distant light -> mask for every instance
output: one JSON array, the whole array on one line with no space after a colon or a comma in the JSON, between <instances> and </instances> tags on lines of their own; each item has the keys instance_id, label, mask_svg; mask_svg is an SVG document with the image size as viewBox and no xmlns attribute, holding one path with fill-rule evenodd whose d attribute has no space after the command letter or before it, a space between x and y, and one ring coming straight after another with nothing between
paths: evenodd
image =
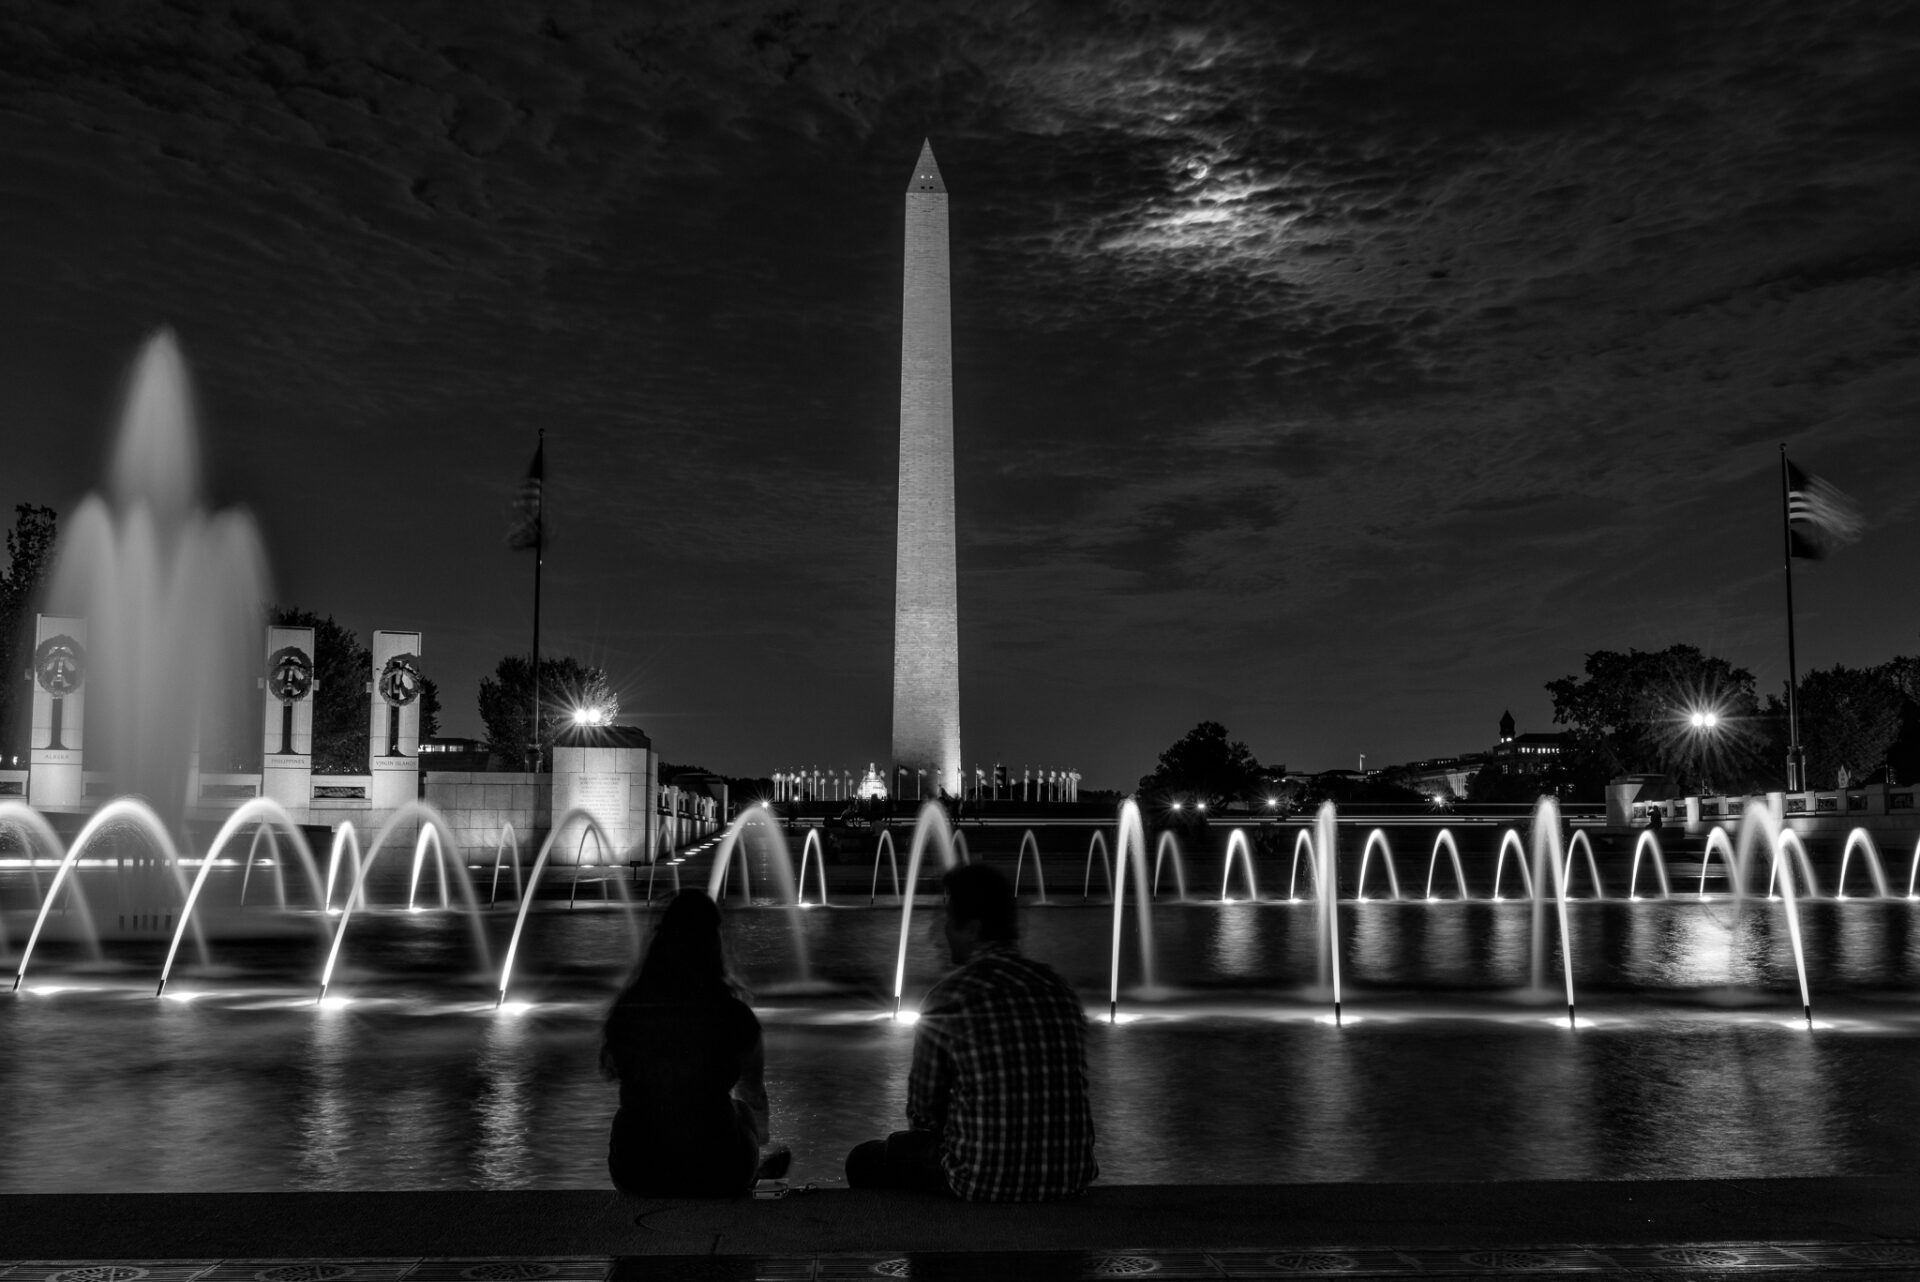
<instances>
[{"instance_id":1,"label":"distant light","mask_svg":"<svg viewBox=\"0 0 1920 1282\"><path fill-rule=\"evenodd\" d=\"M592 705L578 708L573 711L573 723L582 726L598 726L608 724L608 719L605 709L596 705Z\"/></svg>"},{"instance_id":2,"label":"distant light","mask_svg":"<svg viewBox=\"0 0 1920 1282\"><path fill-rule=\"evenodd\" d=\"M1196 810L1203 812L1207 810L1207 804L1204 802L1196 803Z\"/></svg>"},{"instance_id":3,"label":"distant light","mask_svg":"<svg viewBox=\"0 0 1920 1282\"><path fill-rule=\"evenodd\" d=\"M1183 803L1179 801L1175 801L1171 803L1171 809L1175 811L1179 811L1182 809Z\"/></svg>"},{"instance_id":4,"label":"distant light","mask_svg":"<svg viewBox=\"0 0 1920 1282\"><path fill-rule=\"evenodd\" d=\"M1277 807L1277 798L1269 797L1266 803L1269 808Z\"/></svg>"},{"instance_id":5,"label":"distant light","mask_svg":"<svg viewBox=\"0 0 1920 1282\"><path fill-rule=\"evenodd\" d=\"M1696 710L1689 715L1689 724L1696 729L1712 729L1716 727L1718 720L1717 713L1711 710Z\"/></svg>"}]
</instances>

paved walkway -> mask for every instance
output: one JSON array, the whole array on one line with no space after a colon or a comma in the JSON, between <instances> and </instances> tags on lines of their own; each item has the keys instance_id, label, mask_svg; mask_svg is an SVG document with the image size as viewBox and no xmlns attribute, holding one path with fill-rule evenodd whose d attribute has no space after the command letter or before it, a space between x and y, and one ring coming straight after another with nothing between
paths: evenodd
<instances>
[{"instance_id":1,"label":"paved walkway","mask_svg":"<svg viewBox=\"0 0 1920 1282\"><path fill-rule=\"evenodd\" d=\"M924 1278L1077 1278L1154 1275L1168 1278L1409 1277L1729 1277L1762 1272L1781 1279L1843 1271L1920 1280L1920 1182L1917 1178L1100 1188L1073 1202L1023 1207L974 1206L905 1195L827 1188L762 1203L631 1200L610 1192L125 1194L0 1196L0 1280L19 1282L503 1282L615 1278L783 1279Z\"/></svg>"}]
</instances>

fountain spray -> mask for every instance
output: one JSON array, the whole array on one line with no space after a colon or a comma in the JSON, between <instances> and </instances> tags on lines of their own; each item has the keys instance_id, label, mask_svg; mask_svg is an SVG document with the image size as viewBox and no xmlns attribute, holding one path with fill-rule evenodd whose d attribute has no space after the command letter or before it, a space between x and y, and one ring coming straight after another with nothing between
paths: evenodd
<instances>
[{"instance_id":1,"label":"fountain spray","mask_svg":"<svg viewBox=\"0 0 1920 1282\"><path fill-rule=\"evenodd\" d=\"M1317 933L1320 937L1319 955L1324 969L1322 979L1330 979L1333 998L1333 1012L1336 1026L1342 1026L1342 1008L1337 908L1338 893L1337 872L1337 813L1333 802L1325 801L1316 814L1314 852Z\"/></svg>"}]
</instances>

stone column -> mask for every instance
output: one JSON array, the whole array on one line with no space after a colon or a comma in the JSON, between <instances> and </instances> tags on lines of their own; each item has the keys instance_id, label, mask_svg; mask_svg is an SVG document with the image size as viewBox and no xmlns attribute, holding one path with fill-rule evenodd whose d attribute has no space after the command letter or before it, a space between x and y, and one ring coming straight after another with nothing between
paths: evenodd
<instances>
[{"instance_id":1,"label":"stone column","mask_svg":"<svg viewBox=\"0 0 1920 1282\"><path fill-rule=\"evenodd\" d=\"M261 795L287 807L297 821L306 821L311 800L313 699L316 687L314 628L271 625L265 629L266 669L263 683L264 697Z\"/></svg>"},{"instance_id":2,"label":"stone column","mask_svg":"<svg viewBox=\"0 0 1920 1282\"><path fill-rule=\"evenodd\" d=\"M419 769L418 746L421 633L375 630L372 640L370 711L370 764L372 779L370 802L374 811L391 810L419 797Z\"/></svg>"},{"instance_id":3,"label":"stone column","mask_svg":"<svg viewBox=\"0 0 1920 1282\"><path fill-rule=\"evenodd\" d=\"M35 646L32 656L33 699L29 765L28 802L36 808L80 807L86 803L83 760L84 690L87 667L88 621L84 618L42 615L36 617Z\"/></svg>"}]
</instances>

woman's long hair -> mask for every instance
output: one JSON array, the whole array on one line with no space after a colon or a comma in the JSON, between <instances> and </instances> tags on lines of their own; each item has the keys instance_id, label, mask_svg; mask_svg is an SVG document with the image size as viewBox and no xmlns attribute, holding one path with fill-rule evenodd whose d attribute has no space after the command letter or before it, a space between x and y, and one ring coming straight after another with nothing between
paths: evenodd
<instances>
[{"instance_id":1,"label":"woman's long hair","mask_svg":"<svg viewBox=\"0 0 1920 1282\"><path fill-rule=\"evenodd\" d=\"M720 928L720 910L711 897L703 890L688 888L676 893L657 923L640 964L613 1003L603 1029L601 1066L610 1076L614 1074L611 1047L613 1024L623 1007L643 1003L702 1003L745 994L729 975Z\"/></svg>"}]
</instances>

